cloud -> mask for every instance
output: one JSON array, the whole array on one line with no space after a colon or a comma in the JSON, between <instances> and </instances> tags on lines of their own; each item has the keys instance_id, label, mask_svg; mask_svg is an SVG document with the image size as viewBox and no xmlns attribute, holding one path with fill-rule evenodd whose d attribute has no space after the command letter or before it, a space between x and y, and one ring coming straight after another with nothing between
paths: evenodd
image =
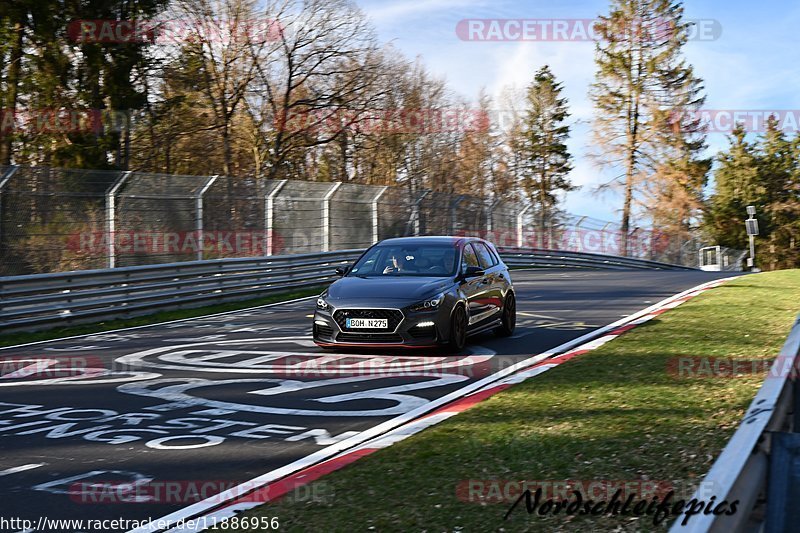
<instances>
[{"instance_id":1,"label":"cloud","mask_svg":"<svg viewBox=\"0 0 800 533\"><path fill-rule=\"evenodd\" d=\"M428 15L435 13L445 13L454 9L472 8L485 4L481 1L469 0L429 0L417 2L407 1L383 2L362 2L362 9L374 22L379 24Z\"/></svg>"}]
</instances>

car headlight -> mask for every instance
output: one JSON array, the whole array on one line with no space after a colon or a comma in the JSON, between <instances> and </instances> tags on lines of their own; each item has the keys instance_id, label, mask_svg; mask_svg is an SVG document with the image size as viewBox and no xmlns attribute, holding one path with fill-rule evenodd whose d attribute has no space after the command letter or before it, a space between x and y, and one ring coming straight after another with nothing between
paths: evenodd
<instances>
[{"instance_id":1,"label":"car headlight","mask_svg":"<svg viewBox=\"0 0 800 533\"><path fill-rule=\"evenodd\" d=\"M434 297L430 298L418 303L411 306L409 311L425 311L434 310L438 308L441 304L444 299L444 294L440 293Z\"/></svg>"},{"instance_id":2,"label":"car headlight","mask_svg":"<svg viewBox=\"0 0 800 533\"><path fill-rule=\"evenodd\" d=\"M329 305L323 296L321 296L317 298L316 304L316 308L320 310L325 310L329 309Z\"/></svg>"}]
</instances>

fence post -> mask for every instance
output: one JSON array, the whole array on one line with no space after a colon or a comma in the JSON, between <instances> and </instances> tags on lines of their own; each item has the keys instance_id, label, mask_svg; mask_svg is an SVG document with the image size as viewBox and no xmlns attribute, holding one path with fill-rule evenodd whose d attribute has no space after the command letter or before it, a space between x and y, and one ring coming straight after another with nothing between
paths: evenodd
<instances>
[{"instance_id":1,"label":"fence post","mask_svg":"<svg viewBox=\"0 0 800 533\"><path fill-rule=\"evenodd\" d=\"M203 196L207 190L211 187L218 177L218 175L214 175L209 177L205 184L198 193L195 198L196 206L196 230L198 234L197 241L198 246L197 255L197 260L202 260L204 252L204 239L203 216Z\"/></svg>"},{"instance_id":2,"label":"fence post","mask_svg":"<svg viewBox=\"0 0 800 533\"><path fill-rule=\"evenodd\" d=\"M583 244L582 239L580 233L580 227L587 217L588 216L582 216L574 226L573 234L577 236L577 252L583 252Z\"/></svg>"},{"instance_id":3,"label":"fence post","mask_svg":"<svg viewBox=\"0 0 800 533\"><path fill-rule=\"evenodd\" d=\"M491 203L488 209L487 218L487 233L491 233L494 229L493 218L494 212L496 208L501 202L501 200L496 200Z\"/></svg>"},{"instance_id":4,"label":"fence post","mask_svg":"<svg viewBox=\"0 0 800 533\"><path fill-rule=\"evenodd\" d=\"M517 247L522 249L523 241L523 227L524 217L525 213L530 210L531 206L530 204L525 206L523 210L518 213L517 218Z\"/></svg>"},{"instance_id":5,"label":"fence post","mask_svg":"<svg viewBox=\"0 0 800 533\"><path fill-rule=\"evenodd\" d=\"M289 181L285 179L280 181L270 193L266 197L265 217L266 243L266 255L269 256L273 255L274 249L274 199L286 184Z\"/></svg>"},{"instance_id":6,"label":"fence post","mask_svg":"<svg viewBox=\"0 0 800 533\"><path fill-rule=\"evenodd\" d=\"M411 216L409 220L409 228L413 220L414 234L415 236L419 236L420 232L420 207L421 203L424 199L431 191L429 190L425 190L420 197L416 200L412 210Z\"/></svg>"},{"instance_id":7,"label":"fence post","mask_svg":"<svg viewBox=\"0 0 800 533\"><path fill-rule=\"evenodd\" d=\"M378 242L379 238L379 222L378 203L383 194L388 190L388 186L384 186L373 199L371 204L372 208L372 242L374 243Z\"/></svg>"},{"instance_id":8,"label":"fence post","mask_svg":"<svg viewBox=\"0 0 800 533\"><path fill-rule=\"evenodd\" d=\"M606 234L608 226L611 225L611 222L607 222L603 227L601 230L601 252L604 253L608 253L606 249Z\"/></svg>"},{"instance_id":9,"label":"fence post","mask_svg":"<svg viewBox=\"0 0 800 533\"><path fill-rule=\"evenodd\" d=\"M687 261L683 258L687 255L691 258L691 254L687 254L686 250L688 246L692 244L690 240L682 244L679 249L678 264L686 266L690 266Z\"/></svg>"},{"instance_id":10,"label":"fence post","mask_svg":"<svg viewBox=\"0 0 800 533\"><path fill-rule=\"evenodd\" d=\"M105 219L107 246L107 264L108 268L115 268L116 264L116 239L115 235L116 229L116 195L118 191L124 184L132 173L132 171L127 171L122 173L106 192L105 199L106 206Z\"/></svg>"},{"instance_id":11,"label":"fence post","mask_svg":"<svg viewBox=\"0 0 800 533\"><path fill-rule=\"evenodd\" d=\"M3 237L2 214L2 195L3 189L13 175L18 171L19 167L18 165L11 165L10 167L0 179L0 245L2 242Z\"/></svg>"},{"instance_id":12,"label":"fence post","mask_svg":"<svg viewBox=\"0 0 800 533\"><path fill-rule=\"evenodd\" d=\"M336 182L327 192L323 198L322 211L323 236L322 249L323 253L329 251L330 247L330 200L337 190L342 184L341 182Z\"/></svg>"},{"instance_id":13,"label":"fence post","mask_svg":"<svg viewBox=\"0 0 800 533\"><path fill-rule=\"evenodd\" d=\"M457 223L457 216L456 209L459 204L463 201L464 197L463 195L460 195L450 202L450 234L455 235Z\"/></svg>"},{"instance_id":14,"label":"fence post","mask_svg":"<svg viewBox=\"0 0 800 533\"><path fill-rule=\"evenodd\" d=\"M627 257L639 257L635 251L638 250L638 245L637 241L639 237L638 238L638 233L641 228L635 227L633 231L629 235L626 241L627 245L625 250ZM631 249L631 244L634 246L633 253Z\"/></svg>"}]
</instances>

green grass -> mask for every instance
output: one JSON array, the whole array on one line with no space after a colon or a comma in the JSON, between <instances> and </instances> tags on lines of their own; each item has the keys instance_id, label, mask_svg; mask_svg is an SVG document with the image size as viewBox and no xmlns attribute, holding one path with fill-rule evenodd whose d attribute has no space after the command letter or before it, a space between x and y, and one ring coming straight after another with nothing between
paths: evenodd
<instances>
[{"instance_id":1,"label":"green grass","mask_svg":"<svg viewBox=\"0 0 800 533\"><path fill-rule=\"evenodd\" d=\"M727 379L681 379L667 371L669 361L678 356L708 356L751 359L775 357L786 337L800 302L800 270L751 275L725 283L592 352L582 355L493 397L462 414L320 479L328 496L321 501L304 502L289 498L252 510L251 515L279 517L283 531L612 531L666 530L669 519L655 529L651 517L576 517L527 515L523 504L504 522L507 503L467 503L456 498L456 486L464 479L536 480L662 480L685 490L702 479L738 424L765 376L759 374Z\"/></svg>"},{"instance_id":2,"label":"green grass","mask_svg":"<svg viewBox=\"0 0 800 533\"><path fill-rule=\"evenodd\" d=\"M316 295L321 291L322 285L301 290L281 292L260 298L188 309L160 312L135 318L110 320L89 324L54 328L37 332L30 332L8 333L0 335L0 347L54 339L78 335L96 333L124 328L154 324L244 309L288 300Z\"/></svg>"}]
</instances>

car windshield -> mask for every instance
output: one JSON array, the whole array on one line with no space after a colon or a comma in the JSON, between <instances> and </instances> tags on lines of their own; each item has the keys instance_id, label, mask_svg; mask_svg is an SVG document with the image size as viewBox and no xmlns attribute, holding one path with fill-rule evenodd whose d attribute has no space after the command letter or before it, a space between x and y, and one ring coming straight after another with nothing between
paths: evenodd
<instances>
[{"instance_id":1,"label":"car windshield","mask_svg":"<svg viewBox=\"0 0 800 533\"><path fill-rule=\"evenodd\" d=\"M381 245L372 248L359 260L349 272L348 276L368 277L381 276L420 276L449 277L455 274L457 266L458 250L455 244L443 244Z\"/></svg>"}]
</instances>

